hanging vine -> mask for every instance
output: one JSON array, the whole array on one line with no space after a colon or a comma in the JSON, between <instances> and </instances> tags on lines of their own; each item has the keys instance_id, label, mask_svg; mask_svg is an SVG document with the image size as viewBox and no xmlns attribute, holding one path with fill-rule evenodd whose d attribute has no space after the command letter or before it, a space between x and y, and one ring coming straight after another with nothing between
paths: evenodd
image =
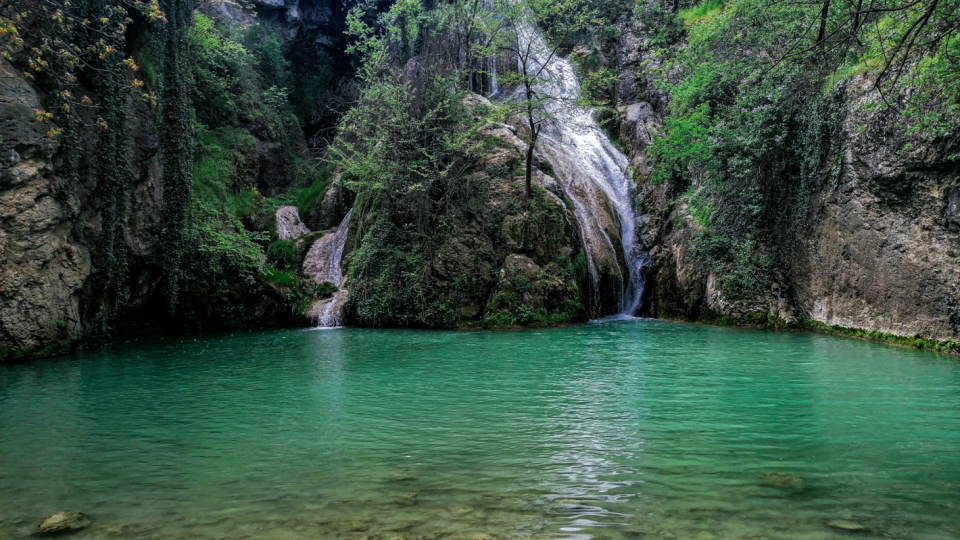
<instances>
[{"instance_id":1,"label":"hanging vine","mask_svg":"<svg viewBox=\"0 0 960 540\"><path fill-rule=\"evenodd\" d=\"M187 226L192 195L193 140L190 116L191 107L188 83L190 74L187 35L187 31L192 19L192 8L190 0L162 0L161 7L168 18L162 29L158 43L162 48L161 74L159 78L160 129L163 175L162 240L164 248L163 262L165 277L165 289L171 314L176 307L181 262L185 248Z\"/></svg>"},{"instance_id":2,"label":"hanging vine","mask_svg":"<svg viewBox=\"0 0 960 540\"><path fill-rule=\"evenodd\" d=\"M123 57L117 52L124 50L124 37L122 33L117 32L101 37L97 42L104 51L97 56L96 66L100 72L96 82L99 115L96 122L98 130L97 153L97 171L101 220L101 243L108 278L118 292L126 277L127 259L125 236L131 176L129 163L126 131L128 84ZM123 8L112 5L103 0L93 0L91 17L103 21L115 17L125 18L124 24L129 22Z\"/></svg>"}]
</instances>

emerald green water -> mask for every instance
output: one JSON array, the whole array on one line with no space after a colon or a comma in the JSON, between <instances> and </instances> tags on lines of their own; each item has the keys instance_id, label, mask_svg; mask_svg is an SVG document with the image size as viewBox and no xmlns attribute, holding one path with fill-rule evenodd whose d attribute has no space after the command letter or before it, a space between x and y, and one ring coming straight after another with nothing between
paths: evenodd
<instances>
[{"instance_id":1,"label":"emerald green water","mask_svg":"<svg viewBox=\"0 0 960 540\"><path fill-rule=\"evenodd\" d=\"M76 357L0 367L0 538L25 538L45 515L67 508L90 514L95 525L71 538L402 539L552 537L630 539L826 539L853 535L826 526L831 519L853 521L872 529L858 536L927 539L960 538L960 363L947 357L826 336L723 329L654 321L620 321L549 330L514 332L442 332L348 329L318 331L296 330L169 339L118 345Z\"/></svg>"}]
</instances>

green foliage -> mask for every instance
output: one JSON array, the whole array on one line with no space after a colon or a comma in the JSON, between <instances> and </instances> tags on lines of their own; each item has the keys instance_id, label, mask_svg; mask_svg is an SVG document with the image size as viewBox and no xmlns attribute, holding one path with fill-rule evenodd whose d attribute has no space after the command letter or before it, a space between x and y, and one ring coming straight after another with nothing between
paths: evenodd
<instances>
[{"instance_id":1,"label":"green foliage","mask_svg":"<svg viewBox=\"0 0 960 540\"><path fill-rule=\"evenodd\" d=\"M431 81L432 88L415 90L411 85L398 82L394 79L382 78L366 87L359 104L343 117L340 136L331 148L344 184L360 195L372 197L395 224L404 228L410 226L424 232L431 224L431 216L437 203L435 189L445 190L470 163L471 143L458 133L458 119L465 116L459 95L448 93L449 81L439 77ZM411 105L418 102L423 103L421 111Z\"/></svg>"},{"instance_id":2,"label":"green foliage","mask_svg":"<svg viewBox=\"0 0 960 540\"><path fill-rule=\"evenodd\" d=\"M189 41L193 72L192 97L196 107L197 119L208 128L237 125L241 123L253 123L263 128L271 141L281 145L291 153L291 159L302 150L302 135L290 101L291 68L283 53L279 27L264 23L242 28L221 25L197 11L189 35Z\"/></svg>"},{"instance_id":3,"label":"green foliage","mask_svg":"<svg viewBox=\"0 0 960 540\"><path fill-rule=\"evenodd\" d=\"M263 233L254 233L246 231L240 221L220 212L203 201L194 201L192 209L192 224L189 237L197 256L190 261L193 271L213 275L228 275L238 278L248 286L253 286L264 267L265 259L262 248L257 242L265 242L269 237Z\"/></svg>"},{"instance_id":4,"label":"green foliage","mask_svg":"<svg viewBox=\"0 0 960 540\"><path fill-rule=\"evenodd\" d=\"M193 72L194 86L192 94L198 117L204 124L213 127L236 122L246 111L257 108L257 83L259 78L254 68L257 60L242 44L231 39L207 16L197 12L189 32L189 40L193 62Z\"/></svg>"},{"instance_id":5,"label":"green foliage","mask_svg":"<svg viewBox=\"0 0 960 540\"><path fill-rule=\"evenodd\" d=\"M287 271L277 270L270 268L266 268L263 272L263 277L265 281L281 287L294 288L298 287L298 281L296 273Z\"/></svg>"},{"instance_id":6,"label":"green foliage","mask_svg":"<svg viewBox=\"0 0 960 540\"><path fill-rule=\"evenodd\" d=\"M332 176L332 165L326 164L315 168L313 180L309 187L293 189L293 200L300 212L305 212L314 207L322 199L330 185Z\"/></svg>"},{"instance_id":7,"label":"green foliage","mask_svg":"<svg viewBox=\"0 0 960 540\"><path fill-rule=\"evenodd\" d=\"M297 253L293 243L285 240L278 240L271 243L268 248L266 253L268 261L278 270L295 271L297 268Z\"/></svg>"},{"instance_id":8,"label":"green foliage","mask_svg":"<svg viewBox=\"0 0 960 540\"><path fill-rule=\"evenodd\" d=\"M161 210L162 229L161 236L164 248L163 263L165 278L165 289L171 312L176 308L182 259L187 249L193 184L193 133L191 121L192 109L188 84L190 63L187 33L191 23L192 3L187 0L162 0L159 6L168 19L158 30L151 47L154 57L163 59L154 67L160 72L155 76L159 82L157 95L160 112L160 143L162 151L163 183L163 206Z\"/></svg>"},{"instance_id":9,"label":"green foliage","mask_svg":"<svg viewBox=\"0 0 960 540\"><path fill-rule=\"evenodd\" d=\"M255 150L255 139L246 131L238 128L222 127L215 130L206 130L201 127L198 131L196 157L192 178L193 183L192 226L190 233L190 240L199 257L192 262L195 270L206 273L230 273L239 276L249 284L253 284L261 271L265 260L263 250L259 243L266 242L266 234L247 231L240 219L257 201L255 193L248 190L235 193L231 190L232 183L238 178L239 170L249 154Z\"/></svg>"},{"instance_id":10,"label":"green foliage","mask_svg":"<svg viewBox=\"0 0 960 540\"><path fill-rule=\"evenodd\" d=\"M681 38L684 28L681 20L662 6L659 1L638 0L636 8L637 19L644 23L651 35L647 46L653 49L659 49L675 43Z\"/></svg>"},{"instance_id":11,"label":"green foliage","mask_svg":"<svg viewBox=\"0 0 960 540\"><path fill-rule=\"evenodd\" d=\"M429 263L435 244L423 242L381 217L374 217L374 222L366 232L360 246L349 255L350 283L350 305L354 319L361 324L371 326L418 326L447 327L454 326L458 318L456 311L441 295L430 275Z\"/></svg>"},{"instance_id":12,"label":"green foliage","mask_svg":"<svg viewBox=\"0 0 960 540\"><path fill-rule=\"evenodd\" d=\"M251 218L261 213L265 208L267 200L262 197L256 188L252 188L227 194L229 206L228 210L235 216L239 218Z\"/></svg>"},{"instance_id":13,"label":"green foliage","mask_svg":"<svg viewBox=\"0 0 960 540\"><path fill-rule=\"evenodd\" d=\"M718 15L722 12L724 5L724 0L707 0L691 8L683 10L678 13L678 16L687 26L699 23L710 23L714 17Z\"/></svg>"},{"instance_id":14,"label":"green foliage","mask_svg":"<svg viewBox=\"0 0 960 540\"><path fill-rule=\"evenodd\" d=\"M942 40L935 54L922 58L904 80L904 85L913 89L906 98L906 106L903 112L904 121L908 128L908 133L915 133L929 137L946 136L956 131L960 112L960 35L954 34ZM959 155L952 159L960 159Z\"/></svg>"},{"instance_id":15,"label":"green foliage","mask_svg":"<svg viewBox=\"0 0 960 540\"><path fill-rule=\"evenodd\" d=\"M256 155L256 140L247 130L231 127L222 127L212 130L206 129L200 126L197 131L197 146L196 161L193 174L197 198L208 201L226 201L231 186L242 185L247 167L253 166ZM252 194L248 194L243 197L253 198Z\"/></svg>"}]
</instances>

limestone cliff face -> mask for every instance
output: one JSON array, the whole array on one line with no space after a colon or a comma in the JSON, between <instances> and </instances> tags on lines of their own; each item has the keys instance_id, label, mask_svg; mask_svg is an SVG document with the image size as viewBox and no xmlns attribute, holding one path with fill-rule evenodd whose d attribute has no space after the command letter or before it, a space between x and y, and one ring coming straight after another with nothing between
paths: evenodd
<instances>
[{"instance_id":1,"label":"limestone cliff face","mask_svg":"<svg viewBox=\"0 0 960 540\"><path fill-rule=\"evenodd\" d=\"M144 103L129 102L127 131L131 136L127 143L131 176L123 251L126 255L126 273L119 285L108 279L100 232L103 191L96 173L96 135L86 131L80 138L80 161L75 179L66 174L61 140L46 135L50 125L36 121L36 111L44 109L40 94L6 61L0 60L0 277L0 360L58 353L83 341L97 342L115 337L118 333L178 329L200 329L260 325L294 320L294 314L282 294L263 283L252 289L244 283L210 282L210 276L186 276L176 314L170 317L161 287L163 246L160 241L162 187L155 119Z\"/></svg>"},{"instance_id":2,"label":"limestone cliff face","mask_svg":"<svg viewBox=\"0 0 960 540\"><path fill-rule=\"evenodd\" d=\"M6 61L0 60L0 151L0 293L0 349L15 347L34 348L69 340L76 335L80 317L80 296L83 284L91 271L90 253L84 246L73 241L71 223L80 213L78 199L64 194L54 173L53 158L59 144L45 136L46 126L36 122L35 110L41 109L37 94Z\"/></svg>"},{"instance_id":3,"label":"limestone cliff face","mask_svg":"<svg viewBox=\"0 0 960 540\"><path fill-rule=\"evenodd\" d=\"M843 169L836 182L827 182L814 198L815 220L804 245L806 257L796 263L796 306L801 313L826 324L875 330L906 336L918 336L941 340L960 340L960 213L960 172L947 157L960 149L960 141L928 141L912 139L896 127L896 116L866 113L860 105L868 93L868 81L859 80L852 86L848 113L842 129Z\"/></svg>"},{"instance_id":4,"label":"limestone cliff face","mask_svg":"<svg viewBox=\"0 0 960 540\"><path fill-rule=\"evenodd\" d=\"M893 113L867 112L862 105L871 97L872 82L861 77L849 83L842 124L831 149L840 158L836 167L823 171L805 212L805 223L797 230L775 231L776 242L796 246L782 268L770 270L778 274L773 286L746 300L727 297L716 276L696 251L694 239L700 229L683 199L666 186L650 184L646 152L667 113L666 96L655 89L643 72L658 61L640 45L647 35L645 29L636 25L623 34L618 60L625 75L620 97L620 134L628 151L639 194L637 203L645 215L640 233L649 254L647 314L660 317L701 320L726 316L736 320L749 320L749 315L770 314L787 321L806 319L833 326L872 330L903 336L960 341L960 172L950 157L960 150L960 139L929 141L905 135Z\"/></svg>"}]
</instances>

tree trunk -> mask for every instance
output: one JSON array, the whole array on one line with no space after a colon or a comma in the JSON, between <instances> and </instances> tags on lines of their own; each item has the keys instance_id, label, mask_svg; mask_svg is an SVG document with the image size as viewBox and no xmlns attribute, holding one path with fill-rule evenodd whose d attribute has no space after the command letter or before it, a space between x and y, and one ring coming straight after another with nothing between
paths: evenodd
<instances>
[{"instance_id":1,"label":"tree trunk","mask_svg":"<svg viewBox=\"0 0 960 540\"><path fill-rule=\"evenodd\" d=\"M820 23L818 33L817 41L822 53L825 48L825 43L827 20L829 15L829 11L831 0L825 0L822 6L820 17Z\"/></svg>"},{"instance_id":2,"label":"tree trunk","mask_svg":"<svg viewBox=\"0 0 960 540\"><path fill-rule=\"evenodd\" d=\"M534 147L536 143L536 136L532 134L531 140L526 153L525 181L526 191L526 199L532 199L532 164L534 152Z\"/></svg>"},{"instance_id":3,"label":"tree trunk","mask_svg":"<svg viewBox=\"0 0 960 540\"><path fill-rule=\"evenodd\" d=\"M530 141L526 155L525 181L526 185L526 197L528 200L532 199L532 164L535 147L539 133L534 119L533 102L533 93L532 86L527 78L525 82L526 89L528 125L530 129Z\"/></svg>"}]
</instances>

